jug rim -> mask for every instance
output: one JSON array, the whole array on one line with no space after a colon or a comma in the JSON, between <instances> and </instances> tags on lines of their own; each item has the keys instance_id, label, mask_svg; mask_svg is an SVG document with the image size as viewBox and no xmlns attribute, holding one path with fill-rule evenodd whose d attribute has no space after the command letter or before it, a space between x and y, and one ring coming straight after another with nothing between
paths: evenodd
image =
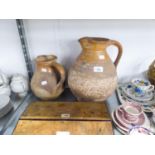
<instances>
[{"instance_id":1,"label":"jug rim","mask_svg":"<svg viewBox=\"0 0 155 155\"><path fill-rule=\"evenodd\" d=\"M102 43L110 40L111 39L100 37L83 37L79 39L79 42L81 42L85 40L89 41L87 42L96 43Z\"/></svg>"},{"instance_id":2,"label":"jug rim","mask_svg":"<svg viewBox=\"0 0 155 155\"><path fill-rule=\"evenodd\" d=\"M39 62L43 62L52 61L58 58L56 57L58 56L52 55L39 55L38 57L37 55L36 61Z\"/></svg>"},{"instance_id":3,"label":"jug rim","mask_svg":"<svg viewBox=\"0 0 155 155\"><path fill-rule=\"evenodd\" d=\"M56 61L57 60L57 56L53 55L41 55L37 56L37 58L35 60L37 64L47 64L48 65Z\"/></svg>"}]
</instances>

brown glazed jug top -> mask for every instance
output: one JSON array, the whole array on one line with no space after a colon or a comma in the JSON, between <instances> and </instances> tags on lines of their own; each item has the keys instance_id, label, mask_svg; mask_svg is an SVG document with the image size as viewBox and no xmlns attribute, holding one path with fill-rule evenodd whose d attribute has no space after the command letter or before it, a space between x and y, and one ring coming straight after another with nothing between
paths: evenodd
<instances>
[{"instance_id":1,"label":"brown glazed jug top","mask_svg":"<svg viewBox=\"0 0 155 155\"><path fill-rule=\"evenodd\" d=\"M57 61L57 57L54 55L41 55L37 57L35 61L37 70L42 70L42 68L46 68L47 72L51 72L52 68L51 70L51 64Z\"/></svg>"},{"instance_id":2,"label":"brown glazed jug top","mask_svg":"<svg viewBox=\"0 0 155 155\"><path fill-rule=\"evenodd\" d=\"M84 38L80 38L79 41L82 47L86 51L91 49L91 51L94 50L92 51L100 50L104 50L108 45L110 41L109 39L105 38L91 37L82 37Z\"/></svg>"},{"instance_id":3,"label":"brown glazed jug top","mask_svg":"<svg viewBox=\"0 0 155 155\"><path fill-rule=\"evenodd\" d=\"M55 55L41 55L37 57L36 60L36 64L39 65L47 65L47 66L54 62L56 62L57 58Z\"/></svg>"}]
</instances>

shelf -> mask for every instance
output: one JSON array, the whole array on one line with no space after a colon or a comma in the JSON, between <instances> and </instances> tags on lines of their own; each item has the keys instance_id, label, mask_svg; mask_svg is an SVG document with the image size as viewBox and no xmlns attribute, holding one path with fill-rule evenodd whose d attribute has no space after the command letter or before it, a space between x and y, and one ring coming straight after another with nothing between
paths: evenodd
<instances>
[{"instance_id":1,"label":"shelf","mask_svg":"<svg viewBox=\"0 0 155 155\"><path fill-rule=\"evenodd\" d=\"M13 106L14 104L14 109L7 114L7 115L0 119L0 133L6 135L11 135L13 132L14 128L15 128L18 121L21 115L25 110L30 103L36 101L40 100L39 99L35 97L32 93L30 93L24 98L19 100L19 99L17 100L15 96L13 100L12 98ZM110 114L119 104L116 95L116 93L114 93L106 102L109 112ZM76 99L67 87L64 92L62 94L56 101L65 101L63 102L72 101L76 101ZM120 134L115 128L114 129L114 134Z\"/></svg>"}]
</instances>

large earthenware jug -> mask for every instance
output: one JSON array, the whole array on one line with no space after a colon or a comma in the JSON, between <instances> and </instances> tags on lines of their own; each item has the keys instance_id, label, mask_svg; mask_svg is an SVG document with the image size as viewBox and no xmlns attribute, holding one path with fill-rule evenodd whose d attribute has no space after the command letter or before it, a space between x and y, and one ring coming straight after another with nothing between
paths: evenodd
<instances>
[{"instance_id":1,"label":"large earthenware jug","mask_svg":"<svg viewBox=\"0 0 155 155\"><path fill-rule=\"evenodd\" d=\"M63 92L64 88L65 75L65 71L63 66L56 62L57 57L53 55L41 55L43 56L38 56L35 61L36 63L36 69L32 78L31 83L31 88L34 94L38 97L44 100L54 99L56 98Z\"/></svg>"},{"instance_id":2,"label":"large earthenware jug","mask_svg":"<svg viewBox=\"0 0 155 155\"><path fill-rule=\"evenodd\" d=\"M105 38L86 37L79 39L79 41L83 50L76 60L75 64L70 68L68 78L68 84L72 92L77 98L78 100L87 101L103 101L107 99L112 94L115 89L117 85L117 81L116 66L117 66L122 54L122 47L120 43L114 40L112 40ZM111 45L114 45L118 47L118 54L114 64L107 53L106 48Z\"/></svg>"}]
</instances>

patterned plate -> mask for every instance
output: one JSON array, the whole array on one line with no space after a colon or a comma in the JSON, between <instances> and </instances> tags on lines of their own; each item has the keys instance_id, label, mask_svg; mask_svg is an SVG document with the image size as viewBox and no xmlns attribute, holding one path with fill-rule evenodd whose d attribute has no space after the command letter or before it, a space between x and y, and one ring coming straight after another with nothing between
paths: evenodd
<instances>
[{"instance_id":1,"label":"patterned plate","mask_svg":"<svg viewBox=\"0 0 155 155\"><path fill-rule=\"evenodd\" d=\"M154 91L148 92L150 93L145 93L145 95L141 96L137 96L134 90L134 89L130 83L125 83L127 84L122 85L122 91L129 97L135 100L136 101L145 101L143 102L148 101L149 101L153 99L154 95Z\"/></svg>"},{"instance_id":2,"label":"patterned plate","mask_svg":"<svg viewBox=\"0 0 155 155\"><path fill-rule=\"evenodd\" d=\"M126 101L131 102L135 102L140 104L144 106L150 106L155 105L155 94L154 97L153 96L152 100L148 101L137 101L132 98L128 97L122 90L122 85L119 85L117 89L117 93L119 100L121 103L122 104L126 102Z\"/></svg>"},{"instance_id":3,"label":"patterned plate","mask_svg":"<svg viewBox=\"0 0 155 155\"><path fill-rule=\"evenodd\" d=\"M112 119L115 125L122 130L127 133L128 131L129 133L129 129L122 125L117 119L115 115L115 112L116 111L112 112L111 117L112 115Z\"/></svg>"}]
</instances>

